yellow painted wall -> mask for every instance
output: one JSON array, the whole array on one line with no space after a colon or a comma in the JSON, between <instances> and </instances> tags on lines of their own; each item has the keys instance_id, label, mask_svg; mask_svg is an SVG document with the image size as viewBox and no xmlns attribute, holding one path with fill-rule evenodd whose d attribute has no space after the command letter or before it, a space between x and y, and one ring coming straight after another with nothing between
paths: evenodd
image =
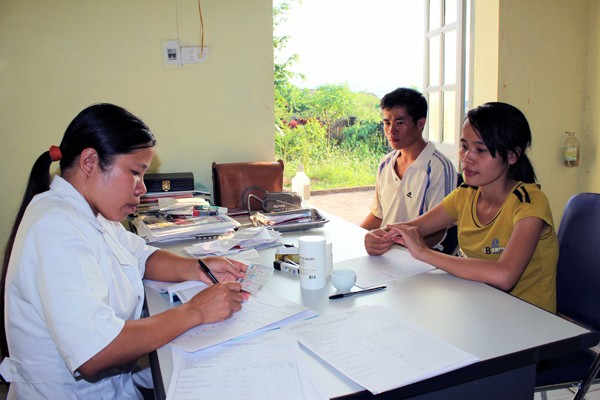
<instances>
[{"instance_id":1,"label":"yellow painted wall","mask_svg":"<svg viewBox=\"0 0 600 400\"><path fill-rule=\"evenodd\" d=\"M528 118L533 134L533 142L530 155L538 176L538 180L550 201L555 221L559 223L566 202L572 195L593 186L591 171L597 169L591 142L596 142L597 133L593 132L592 126L598 127L599 112L588 109L594 97L589 95L589 82L598 82L598 51L596 47L595 63L588 55L598 41L598 1L583 0L500 0L497 17L491 12L475 16L475 24L487 26L498 26L498 57L496 65L479 66L482 70L497 68L497 100L513 104L522 110ZM575 131L582 142L584 163L580 167L570 168L563 166L561 151L566 131ZM477 75L478 68L475 64L474 98L480 103L496 99L487 99L490 73ZM495 42L482 40L474 51L490 51L481 48L486 46L495 47ZM475 56L475 63L487 63L485 59ZM590 26L596 25L596 35L590 34Z\"/></svg>"},{"instance_id":2,"label":"yellow painted wall","mask_svg":"<svg viewBox=\"0 0 600 400\"><path fill-rule=\"evenodd\" d=\"M585 178L581 180L580 191L595 192L600 192L600 91L600 1L596 0L591 1L589 16L590 20L588 42L588 60L584 94L585 98L585 104L583 125L581 138L582 146L582 160L581 173Z\"/></svg>"},{"instance_id":3,"label":"yellow painted wall","mask_svg":"<svg viewBox=\"0 0 600 400\"><path fill-rule=\"evenodd\" d=\"M498 49L499 41L498 37L499 33L499 0L487 0L485 1L474 1L474 10L473 14L475 18L473 25L473 32L474 36L473 43L474 48L473 51L473 106L497 99L498 93Z\"/></svg>"},{"instance_id":4,"label":"yellow painted wall","mask_svg":"<svg viewBox=\"0 0 600 400\"><path fill-rule=\"evenodd\" d=\"M197 180L211 186L210 162L274 160L272 0L205 0L201 1L205 31L205 45L209 46L208 62L174 69L164 68L161 41L178 38L184 45L200 45L200 35L197 2L190 0L1 0L0 5L0 159L0 240L2 250L34 160L52 144L58 145L67 125L80 110L95 102L112 102L128 109L146 122L156 135L158 142L157 155L152 167L153 172L193 171Z\"/></svg>"}]
</instances>

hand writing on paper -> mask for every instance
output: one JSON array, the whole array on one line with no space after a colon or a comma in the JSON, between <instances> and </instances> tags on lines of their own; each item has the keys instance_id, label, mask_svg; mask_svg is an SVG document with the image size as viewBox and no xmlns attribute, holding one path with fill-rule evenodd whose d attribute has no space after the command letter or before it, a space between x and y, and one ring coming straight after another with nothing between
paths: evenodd
<instances>
[{"instance_id":1,"label":"hand writing on paper","mask_svg":"<svg viewBox=\"0 0 600 400\"><path fill-rule=\"evenodd\" d=\"M206 265L210 268L210 270L220 282L235 281L246 276L247 265L241 262L225 257L206 257L202 259ZM197 279L209 285L213 284L212 283L207 275L196 265L198 272L198 277Z\"/></svg>"},{"instance_id":2,"label":"hand writing on paper","mask_svg":"<svg viewBox=\"0 0 600 400\"><path fill-rule=\"evenodd\" d=\"M240 282L231 282L218 283L198 293L188 302L181 306L189 309L198 318L197 325L219 322L227 319L242 308L242 304L244 296Z\"/></svg>"}]
</instances>

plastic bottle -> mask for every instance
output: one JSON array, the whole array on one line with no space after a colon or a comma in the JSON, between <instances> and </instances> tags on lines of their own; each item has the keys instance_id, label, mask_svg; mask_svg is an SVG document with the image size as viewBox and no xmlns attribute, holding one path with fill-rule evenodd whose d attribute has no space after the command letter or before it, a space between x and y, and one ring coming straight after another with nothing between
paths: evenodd
<instances>
[{"instance_id":1,"label":"plastic bottle","mask_svg":"<svg viewBox=\"0 0 600 400\"><path fill-rule=\"evenodd\" d=\"M292 180L292 191L297 193L301 196L302 200L302 206L306 207L310 198L310 181L309 177L305 174L304 169L302 164L298 165L298 170Z\"/></svg>"},{"instance_id":2,"label":"plastic bottle","mask_svg":"<svg viewBox=\"0 0 600 400\"><path fill-rule=\"evenodd\" d=\"M563 157L564 165L568 167L579 166L580 160L580 156L579 152L580 148L580 144L574 132L564 132L567 136L564 142L563 147Z\"/></svg>"},{"instance_id":3,"label":"plastic bottle","mask_svg":"<svg viewBox=\"0 0 600 400\"><path fill-rule=\"evenodd\" d=\"M326 278L326 238L317 236L303 236L298 239L299 251L300 285L302 289L315 290L325 288Z\"/></svg>"}]
</instances>

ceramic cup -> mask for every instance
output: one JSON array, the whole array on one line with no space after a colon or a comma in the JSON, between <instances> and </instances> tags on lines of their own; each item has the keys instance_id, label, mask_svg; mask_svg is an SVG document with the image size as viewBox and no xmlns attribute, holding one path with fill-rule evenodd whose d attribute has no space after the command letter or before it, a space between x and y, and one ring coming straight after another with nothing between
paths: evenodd
<instances>
[{"instance_id":1,"label":"ceramic cup","mask_svg":"<svg viewBox=\"0 0 600 400\"><path fill-rule=\"evenodd\" d=\"M355 271L348 269L334 269L331 274L331 282L336 289L341 292L346 292L350 290L354 285L356 281L356 275Z\"/></svg>"}]
</instances>

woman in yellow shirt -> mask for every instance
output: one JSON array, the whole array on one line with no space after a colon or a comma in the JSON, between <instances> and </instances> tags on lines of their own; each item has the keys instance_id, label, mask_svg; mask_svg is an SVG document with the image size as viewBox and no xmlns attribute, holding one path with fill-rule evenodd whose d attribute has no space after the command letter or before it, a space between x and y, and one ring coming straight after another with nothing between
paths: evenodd
<instances>
[{"instance_id":1,"label":"woman in yellow shirt","mask_svg":"<svg viewBox=\"0 0 600 400\"><path fill-rule=\"evenodd\" d=\"M370 231L365 237L365 246L370 255L384 254L395 243L406 246L414 257L456 276L489 284L551 312L556 312L555 278L559 247L547 198L535 182L535 171L525 152L531 143L531 132L525 116L515 107L505 103L494 102L485 104L469 111L462 128L459 153L465 183L451 193L437 206L422 216L407 222L388 225L382 229ZM456 223L458 228L458 239L463 257L448 256L427 247L422 238Z\"/></svg>"}]
</instances>

